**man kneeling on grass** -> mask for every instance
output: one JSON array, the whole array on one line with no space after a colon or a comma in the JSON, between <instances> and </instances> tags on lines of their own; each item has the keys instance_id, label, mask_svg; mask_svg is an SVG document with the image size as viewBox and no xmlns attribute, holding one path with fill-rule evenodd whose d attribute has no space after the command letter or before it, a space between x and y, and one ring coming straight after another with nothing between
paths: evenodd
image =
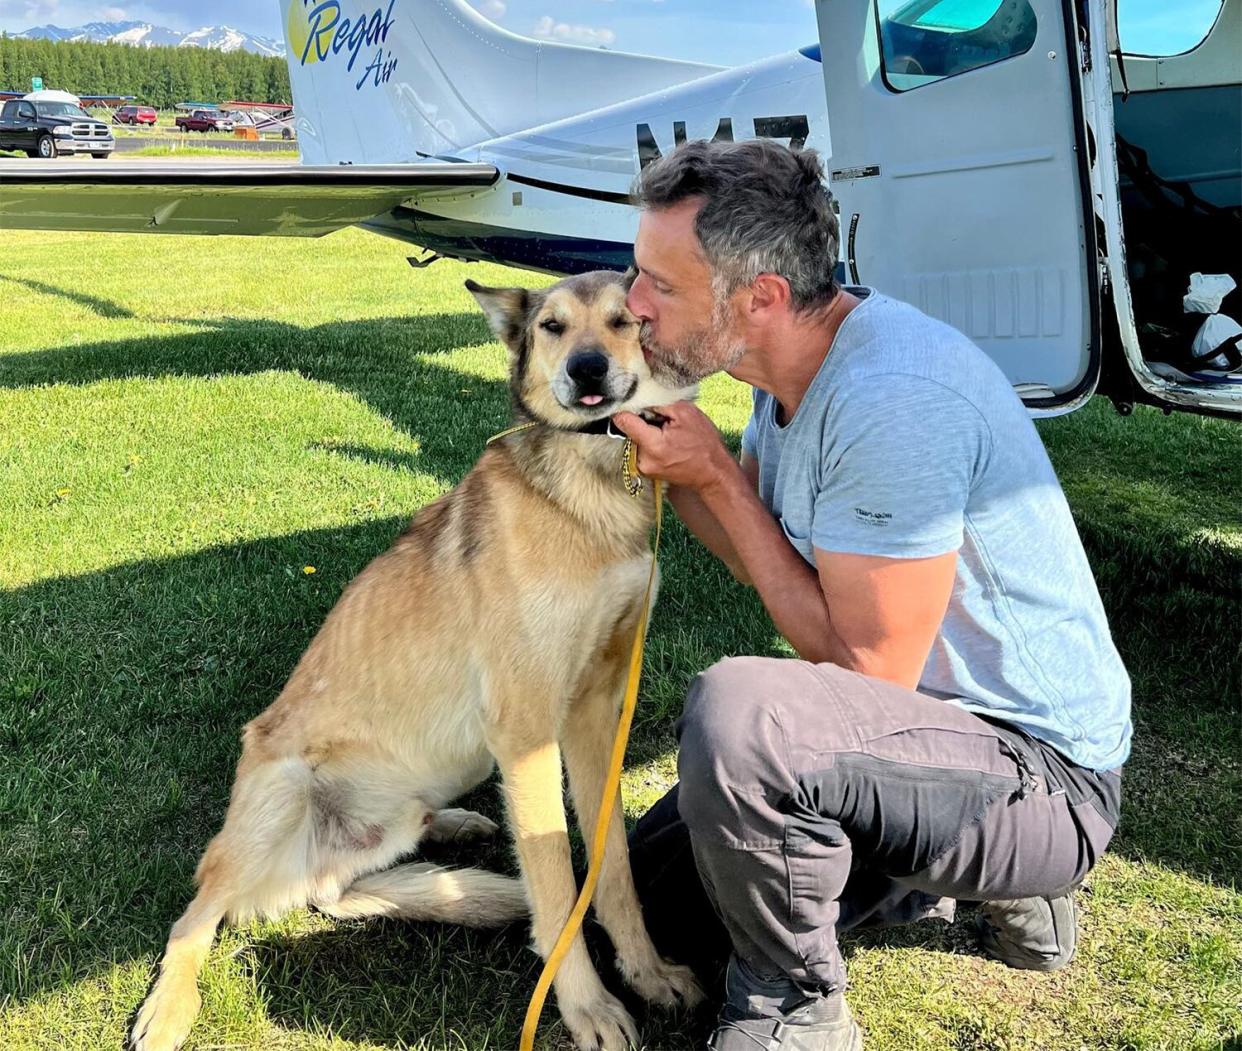
<instances>
[{"instance_id":1,"label":"man kneeling on grass","mask_svg":"<svg viewBox=\"0 0 1242 1051\"><path fill-rule=\"evenodd\" d=\"M629 308L643 321L644 344L656 373L680 385L723 370L755 388L739 465L703 412L686 403L668 407L662 430L624 413L616 421L637 442L640 472L665 479L677 514L759 597L802 660L741 657L724 660L696 677L679 724L679 784L640 821L630 853L651 931L673 957L706 944L699 923L713 923L728 956L724 1006L710 1046L720 1051L856 1049L862 1041L843 997L846 981L836 933L854 927L953 915L954 899L979 901L983 951L1014 967L1051 970L1069 963L1076 945L1075 889L1105 849L1119 820L1120 770L1130 744L1130 687L1064 496L1029 415L1000 369L961 333L873 289L835 284L838 229L816 154L759 141L687 144L645 169L637 190L642 208Z\"/></svg>"}]
</instances>

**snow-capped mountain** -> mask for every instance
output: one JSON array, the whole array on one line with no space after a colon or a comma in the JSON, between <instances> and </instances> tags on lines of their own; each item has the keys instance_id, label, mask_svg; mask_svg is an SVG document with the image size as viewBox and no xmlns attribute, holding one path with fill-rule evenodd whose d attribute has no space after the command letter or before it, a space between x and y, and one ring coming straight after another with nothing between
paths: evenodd
<instances>
[{"instance_id":1,"label":"snow-capped mountain","mask_svg":"<svg viewBox=\"0 0 1242 1051\"><path fill-rule=\"evenodd\" d=\"M127 21L123 22L95 22L73 28L64 28L53 25L38 26L12 35L19 38L33 38L63 41L115 42L147 47L156 46L183 47L190 46L205 47L227 52L240 49L272 57L285 57L284 41L254 35L226 26L207 26L185 33L144 22Z\"/></svg>"},{"instance_id":2,"label":"snow-capped mountain","mask_svg":"<svg viewBox=\"0 0 1242 1051\"><path fill-rule=\"evenodd\" d=\"M183 34L144 22L126 22L108 23L94 22L80 27L76 31L70 30L66 32L74 34L62 39L77 41L103 42L108 41L148 47L153 46L178 46ZM23 35L33 35L37 31L32 30Z\"/></svg>"},{"instance_id":3,"label":"snow-capped mountain","mask_svg":"<svg viewBox=\"0 0 1242 1051\"><path fill-rule=\"evenodd\" d=\"M241 49L273 57L285 57L285 47L283 42L267 38L254 36L227 26L211 26L201 28L185 35L177 46L198 46L211 48L226 52Z\"/></svg>"}]
</instances>

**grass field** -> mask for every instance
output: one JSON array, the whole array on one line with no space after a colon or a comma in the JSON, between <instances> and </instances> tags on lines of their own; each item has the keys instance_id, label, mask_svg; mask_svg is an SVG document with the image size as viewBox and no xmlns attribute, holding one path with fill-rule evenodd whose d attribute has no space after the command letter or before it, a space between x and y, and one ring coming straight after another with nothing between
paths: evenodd
<instances>
[{"instance_id":1,"label":"grass field","mask_svg":"<svg viewBox=\"0 0 1242 1051\"><path fill-rule=\"evenodd\" d=\"M426 502L458 481L506 417L502 356L460 282L535 283L541 278L477 264L410 270L401 244L350 230L322 241L4 233L0 239L0 1012L0 1049L119 1048L172 922L187 902L194 862L223 815L241 724L268 704L345 584ZM1054 976L1012 972L978 955L962 921L847 939L853 1002L871 1048L928 1051L1051 1051L1238 1048L1242 1039L1242 745L1239 710L1242 431L1229 423L1139 411L1129 420L1096 403L1070 418L1040 424L1082 531L1136 693L1136 750L1126 774L1123 828L1083 891L1080 958ZM394 922L338 923L304 913L223 933L203 975L204 1009L188 1049L512 1048L539 965L520 930L484 934ZM662 548L664 578L625 782L631 818L671 782L673 722L692 674L725 654L785 652L761 606L673 524ZM707 383L703 404L733 440L747 415L747 392L723 377ZM702 1023L641 1017L648 1048L695 1047ZM496 787L477 790L469 804L497 816ZM552 1008L541 1031L546 1047L565 1044ZM482 863L513 870L504 845L486 850Z\"/></svg>"},{"instance_id":2,"label":"grass field","mask_svg":"<svg viewBox=\"0 0 1242 1051\"><path fill-rule=\"evenodd\" d=\"M254 161L266 163L296 160L300 155L296 148L285 150L232 149L225 147L214 147L210 145L183 145L175 139L170 142L162 142L117 154L117 158L163 158L170 159L202 157L211 157L229 160Z\"/></svg>"},{"instance_id":3,"label":"grass field","mask_svg":"<svg viewBox=\"0 0 1242 1051\"><path fill-rule=\"evenodd\" d=\"M113 163L125 163L131 160L155 159L177 160L203 158L216 158L230 161L272 163L296 161L300 155L297 149L233 149L225 147L206 145L183 145L179 139L163 140L153 139L152 144L136 149L115 152L108 160ZM99 162L88 154L64 155L60 160L77 160L84 164ZM23 159L27 155L20 151L0 151L0 159Z\"/></svg>"}]
</instances>

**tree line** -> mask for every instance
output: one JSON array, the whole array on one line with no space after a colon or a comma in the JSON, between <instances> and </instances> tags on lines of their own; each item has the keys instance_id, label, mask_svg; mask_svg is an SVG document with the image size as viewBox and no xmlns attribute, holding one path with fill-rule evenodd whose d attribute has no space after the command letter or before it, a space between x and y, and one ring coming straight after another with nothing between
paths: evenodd
<instances>
[{"instance_id":1,"label":"tree line","mask_svg":"<svg viewBox=\"0 0 1242 1051\"><path fill-rule=\"evenodd\" d=\"M38 39L17 39L0 34L0 90L29 91L32 77L42 77L44 88L62 89L77 95L134 95L136 103L166 109L185 101L219 102L230 99L269 102L292 101L286 61L239 50L227 53L200 47L143 47L117 43L61 42Z\"/></svg>"}]
</instances>

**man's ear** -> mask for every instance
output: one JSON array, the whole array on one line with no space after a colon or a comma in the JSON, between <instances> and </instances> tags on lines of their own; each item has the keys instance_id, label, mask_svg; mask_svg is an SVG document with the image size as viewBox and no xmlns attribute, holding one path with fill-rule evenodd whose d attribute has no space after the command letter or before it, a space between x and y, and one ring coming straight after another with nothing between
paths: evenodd
<instances>
[{"instance_id":1,"label":"man's ear","mask_svg":"<svg viewBox=\"0 0 1242 1051\"><path fill-rule=\"evenodd\" d=\"M520 344L529 314L531 299L528 290L520 288L493 288L480 285L468 278L464 285L480 305L494 334L512 350Z\"/></svg>"},{"instance_id":2,"label":"man's ear","mask_svg":"<svg viewBox=\"0 0 1242 1051\"><path fill-rule=\"evenodd\" d=\"M780 306L789 307L792 301L791 289L786 278L774 273L764 272L759 274L749 286L752 309L768 309Z\"/></svg>"}]
</instances>

